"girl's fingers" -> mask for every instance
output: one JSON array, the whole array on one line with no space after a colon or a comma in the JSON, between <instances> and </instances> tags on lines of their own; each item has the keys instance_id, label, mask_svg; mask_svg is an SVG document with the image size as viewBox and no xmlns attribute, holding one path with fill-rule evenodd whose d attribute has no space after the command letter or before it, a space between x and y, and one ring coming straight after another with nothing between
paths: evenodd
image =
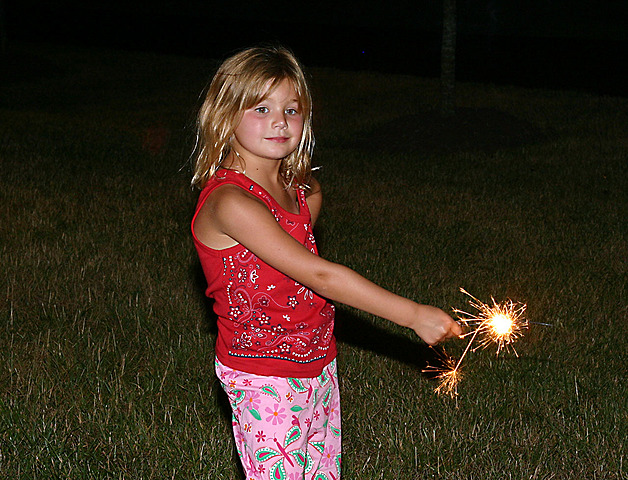
<instances>
[{"instance_id":1,"label":"girl's fingers","mask_svg":"<svg viewBox=\"0 0 628 480\"><path fill-rule=\"evenodd\" d=\"M463 334L463 330L460 324L459 323L454 321L451 330L453 336L457 336L459 337Z\"/></svg>"}]
</instances>

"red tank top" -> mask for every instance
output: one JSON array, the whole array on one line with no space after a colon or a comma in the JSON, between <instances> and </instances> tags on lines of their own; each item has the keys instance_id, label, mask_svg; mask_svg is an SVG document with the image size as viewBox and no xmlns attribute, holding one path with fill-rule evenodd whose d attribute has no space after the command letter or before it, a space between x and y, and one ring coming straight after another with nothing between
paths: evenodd
<instances>
[{"instance_id":1,"label":"red tank top","mask_svg":"<svg viewBox=\"0 0 628 480\"><path fill-rule=\"evenodd\" d=\"M226 366L253 374L303 378L319 376L324 367L336 357L336 346L333 331L335 310L332 304L312 291L260 260L251 252L240 245L221 250L212 249L201 242L194 234L194 223L199 210L215 188L225 184L237 185L263 201L283 229L312 252L318 254L311 223L311 218L304 191L297 190L300 213L296 214L284 210L265 189L241 173L229 170L221 170L209 180L200 195L192 222L193 238L208 285L206 295L215 300L213 309L218 317L218 336L216 346L216 357Z\"/></svg>"}]
</instances>

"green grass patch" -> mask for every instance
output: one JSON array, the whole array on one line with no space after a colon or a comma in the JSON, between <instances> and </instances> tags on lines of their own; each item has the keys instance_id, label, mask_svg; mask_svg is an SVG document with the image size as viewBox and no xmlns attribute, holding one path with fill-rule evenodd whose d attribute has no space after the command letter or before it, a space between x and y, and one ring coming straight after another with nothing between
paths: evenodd
<instances>
[{"instance_id":1,"label":"green grass patch","mask_svg":"<svg viewBox=\"0 0 628 480\"><path fill-rule=\"evenodd\" d=\"M349 479L627 479L627 336L628 100L577 93L465 84L458 85L458 107L473 120L454 133L437 122L412 125L411 118L429 119L438 104L438 82L412 77L313 68L318 147L314 159L326 198L317 234L322 254L405 296L446 309L467 307L459 286L485 301L511 299L528 304L528 320L537 322L516 345L518 356L481 349L466 356L458 398L438 397L420 367L426 349L409 331L341 305L338 310L344 438L343 476ZM10 52L11 74L0 77L0 266L0 471L2 478L240 479L231 440L228 407L213 374L214 320L203 295L204 283L188 231L196 195L189 187L187 159L193 144L193 114L216 63L204 60L142 54L25 45ZM497 117L533 132L510 142L513 130L494 121ZM467 343L451 340L446 350L459 356ZM411 139L418 134L437 140L424 149ZM473 136L483 139L481 149L473 147Z\"/></svg>"}]
</instances>

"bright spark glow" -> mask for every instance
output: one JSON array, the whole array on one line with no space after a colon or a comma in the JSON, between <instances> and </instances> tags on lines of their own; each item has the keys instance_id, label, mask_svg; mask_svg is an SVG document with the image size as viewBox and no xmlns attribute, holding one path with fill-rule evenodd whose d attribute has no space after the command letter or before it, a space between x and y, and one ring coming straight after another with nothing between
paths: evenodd
<instances>
[{"instance_id":1,"label":"bright spark glow","mask_svg":"<svg viewBox=\"0 0 628 480\"><path fill-rule=\"evenodd\" d=\"M504 335L508 334L512 332L512 322L510 318L503 314L499 314L494 316L489 323L492 330L496 335Z\"/></svg>"},{"instance_id":2,"label":"bright spark glow","mask_svg":"<svg viewBox=\"0 0 628 480\"><path fill-rule=\"evenodd\" d=\"M523 330L528 328L528 323L523 316L527 305L513 302L509 300L499 305L492 297L492 306L482 302L461 288L461 292L470 297L469 305L477 310L476 314L469 313L461 310L453 309L459 319L467 325L476 327L466 335L473 334L473 338L480 334L479 345L474 350L486 347L491 344L497 344L497 355L503 350L509 348L518 356L512 344L523 335Z\"/></svg>"}]
</instances>

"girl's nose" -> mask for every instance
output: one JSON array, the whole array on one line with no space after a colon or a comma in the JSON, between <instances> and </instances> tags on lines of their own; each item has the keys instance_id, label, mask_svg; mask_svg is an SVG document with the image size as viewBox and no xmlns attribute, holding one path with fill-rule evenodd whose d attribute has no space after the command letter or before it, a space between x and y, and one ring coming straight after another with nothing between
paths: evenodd
<instances>
[{"instance_id":1,"label":"girl's nose","mask_svg":"<svg viewBox=\"0 0 628 480\"><path fill-rule=\"evenodd\" d=\"M283 114L278 114L275 119L274 124L274 126L283 129L287 128L287 120Z\"/></svg>"}]
</instances>

